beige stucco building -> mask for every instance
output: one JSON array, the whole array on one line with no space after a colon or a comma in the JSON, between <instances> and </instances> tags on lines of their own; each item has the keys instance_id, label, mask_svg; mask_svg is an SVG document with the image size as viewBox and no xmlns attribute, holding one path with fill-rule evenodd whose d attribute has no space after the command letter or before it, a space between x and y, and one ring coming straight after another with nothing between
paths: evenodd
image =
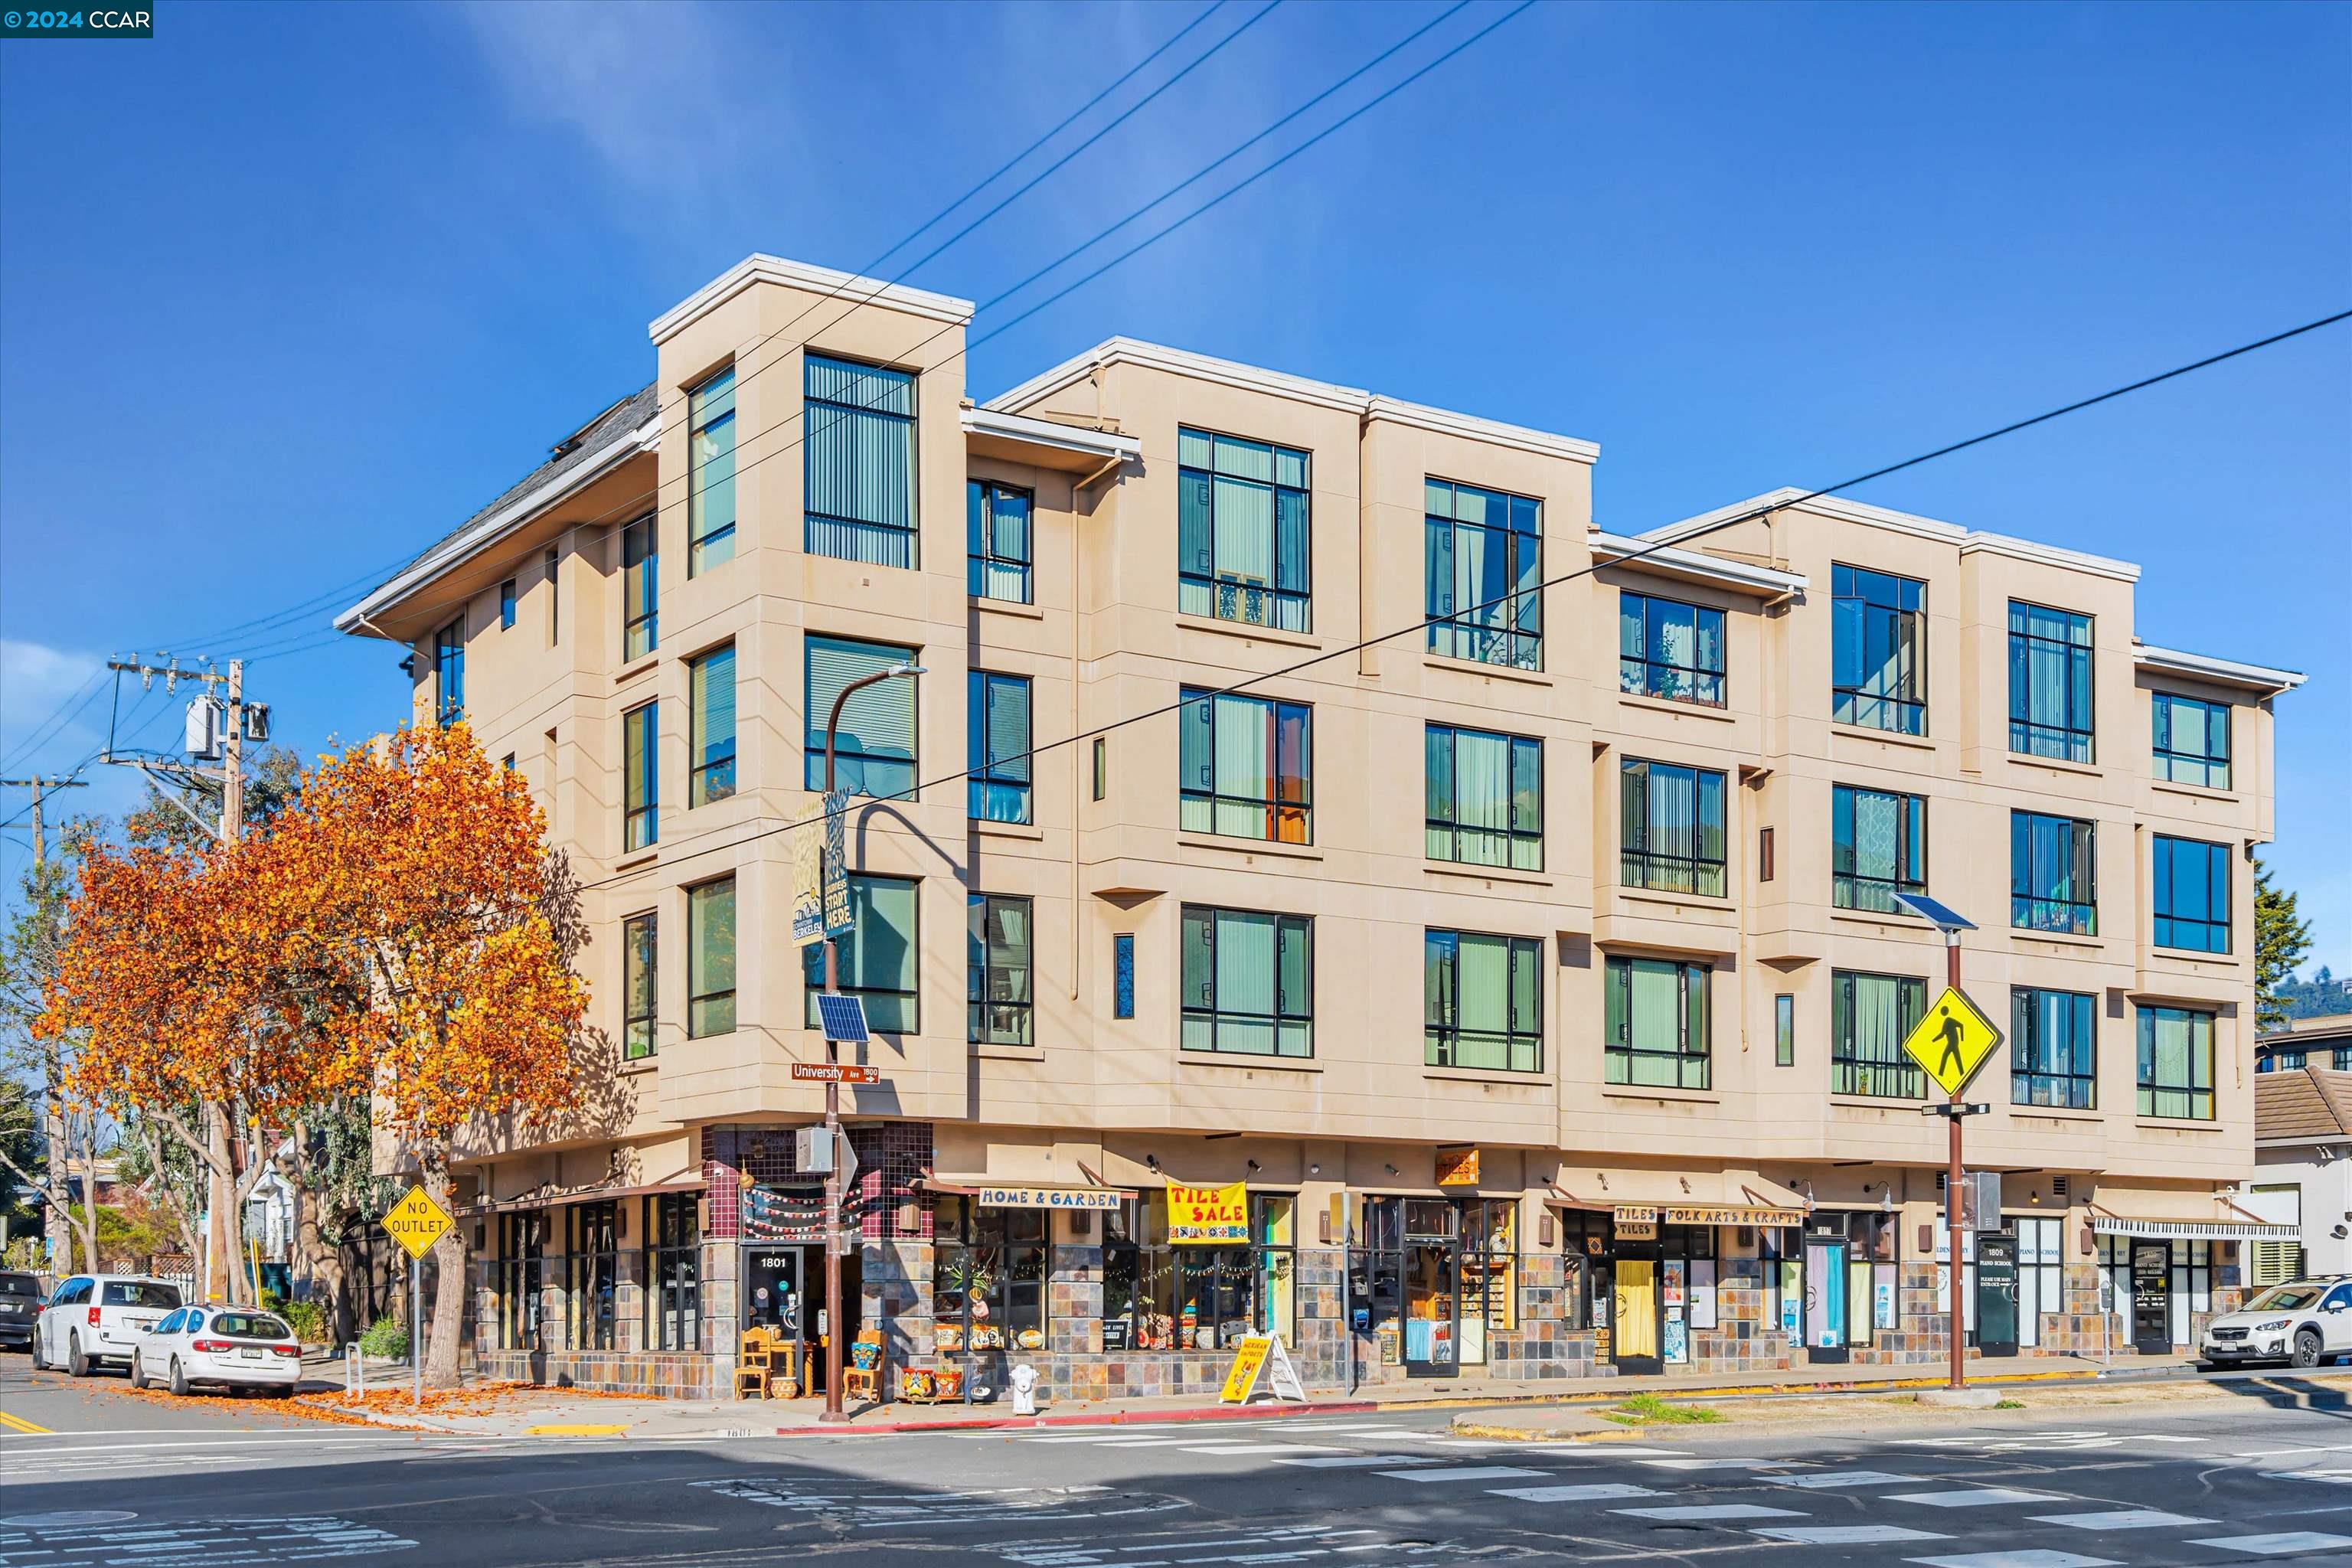
<instances>
[{"instance_id":1,"label":"beige stucco building","mask_svg":"<svg viewBox=\"0 0 2352 1568\"><path fill-rule=\"evenodd\" d=\"M796 850L831 700L847 679L917 663L850 699L840 740L855 913L842 978L866 1003L881 1083L844 1091L859 1169L853 1300L898 1374L948 1366L985 1384L1026 1352L1064 1396L1173 1392L1215 1382L1238 1332L1278 1329L1312 1386L1940 1356L1947 1318L1936 1268L1945 1129L1899 1039L1943 985L1943 938L1893 899L1922 892L1965 915L1964 987L2009 1038L1970 1085L1969 1165L2002 1173L2000 1215L1961 1299L1986 1352L2096 1344L2101 1265L2126 1286L2111 1331L2153 1349L2181 1343L2263 1229L2231 1201L2252 1170L2252 849L2272 837L2272 700L2299 676L2141 641L2131 564L1848 501L1780 490L1636 536L1595 524L1591 443L1118 338L982 404L964 395L964 301L754 256L652 323L657 375L340 621L412 647L416 720L463 713L488 752L524 771L585 886L593 1023L634 1110L566 1142L482 1150L466 1166L483 1362L610 1385L719 1390L747 1322L814 1333L814 1205L789 1133L821 1116L823 1090L790 1070L824 1058L794 931ZM1238 1238L1188 1242L1170 1186L1245 1188Z\"/></svg>"}]
</instances>

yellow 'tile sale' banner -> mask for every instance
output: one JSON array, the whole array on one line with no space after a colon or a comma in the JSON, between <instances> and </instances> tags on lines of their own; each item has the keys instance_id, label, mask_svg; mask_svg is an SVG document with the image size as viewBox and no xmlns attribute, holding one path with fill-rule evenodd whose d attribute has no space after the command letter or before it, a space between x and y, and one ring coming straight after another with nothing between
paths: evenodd
<instances>
[{"instance_id":1,"label":"yellow 'tile sale' banner","mask_svg":"<svg viewBox=\"0 0 2352 1568\"><path fill-rule=\"evenodd\" d=\"M1187 1187L1171 1182L1167 1186L1169 1239L1171 1244L1220 1244L1249 1241L1245 1182L1219 1187Z\"/></svg>"}]
</instances>

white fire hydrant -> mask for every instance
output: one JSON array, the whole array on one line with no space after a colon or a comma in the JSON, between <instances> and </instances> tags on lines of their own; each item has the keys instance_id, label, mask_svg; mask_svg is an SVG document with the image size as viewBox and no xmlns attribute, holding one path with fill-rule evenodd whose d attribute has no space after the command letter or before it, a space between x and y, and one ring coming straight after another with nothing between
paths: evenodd
<instances>
[{"instance_id":1,"label":"white fire hydrant","mask_svg":"<svg viewBox=\"0 0 2352 1568\"><path fill-rule=\"evenodd\" d=\"M1036 1412L1035 1390L1037 1382L1037 1373L1034 1366L1023 1364L1013 1368L1008 1375L1013 1401L1013 1411L1015 1415L1034 1415Z\"/></svg>"}]
</instances>

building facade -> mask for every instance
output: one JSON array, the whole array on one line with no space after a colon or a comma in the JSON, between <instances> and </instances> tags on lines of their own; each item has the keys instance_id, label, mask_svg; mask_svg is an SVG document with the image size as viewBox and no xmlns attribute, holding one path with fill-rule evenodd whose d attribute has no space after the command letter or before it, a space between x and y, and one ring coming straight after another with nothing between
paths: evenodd
<instances>
[{"instance_id":1,"label":"building facade","mask_svg":"<svg viewBox=\"0 0 2352 1568\"><path fill-rule=\"evenodd\" d=\"M1987 1353L2184 1343L2268 1228L2233 1202L2252 1167L2252 848L2272 834L2271 701L2299 676L2141 642L2131 564L1791 490L1635 535L1593 521L1591 443L1118 338L982 404L963 395L963 301L754 256L652 323L658 374L340 621L410 647L416 721L465 718L488 753L524 772L583 884L593 1026L621 1109L463 1162L483 1365L593 1385L723 1393L746 1325L814 1335L823 1205L791 1135L821 1117L815 952L794 942L796 864L838 697L835 747L854 925L838 948L842 988L863 999L881 1082L843 1090L856 1172L850 1309L901 1374L945 1368L986 1387L1022 1358L1063 1398L1211 1388L1243 1331L1281 1331L1309 1387L1937 1359L1948 1342L1938 1213L1945 1131L1899 1043L1943 983L1943 939L1893 900L1923 891L1968 916L1962 981L2009 1041L1970 1088L1969 1164L2002 1173L2000 1211L1961 1262L1961 1328ZM2126 1292L2102 1321L2102 1271Z\"/></svg>"},{"instance_id":2,"label":"building facade","mask_svg":"<svg viewBox=\"0 0 2352 1568\"><path fill-rule=\"evenodd\" d=\"M2352 1014L2295 1019L2259 1038L2256 1068L2256 1170L2246 1206L2265 1221L2294 1227L2294 1238L2255 1244L2247 1274L2250 1286L2274 1283L2306 1274L2352 1274Z\"/></svg>"}]
</instances>

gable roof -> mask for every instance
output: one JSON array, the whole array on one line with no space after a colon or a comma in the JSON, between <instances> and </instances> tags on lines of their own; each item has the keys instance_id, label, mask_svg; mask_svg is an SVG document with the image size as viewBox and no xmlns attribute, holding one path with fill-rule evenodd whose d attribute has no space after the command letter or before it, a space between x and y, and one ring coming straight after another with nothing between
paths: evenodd
<instances>
[{"instance_id":1,"label":"gable roof","mask_svg":"<svg viewBox=\"0 0 2352 1568\"><path fill-rule=\"evenodd\" d=\"M2352 1138L2352 1073L2315 1067L2255 1075L2255 1132L2257 1145L2275 1145Z\"/></svg>"}]
</instances>

